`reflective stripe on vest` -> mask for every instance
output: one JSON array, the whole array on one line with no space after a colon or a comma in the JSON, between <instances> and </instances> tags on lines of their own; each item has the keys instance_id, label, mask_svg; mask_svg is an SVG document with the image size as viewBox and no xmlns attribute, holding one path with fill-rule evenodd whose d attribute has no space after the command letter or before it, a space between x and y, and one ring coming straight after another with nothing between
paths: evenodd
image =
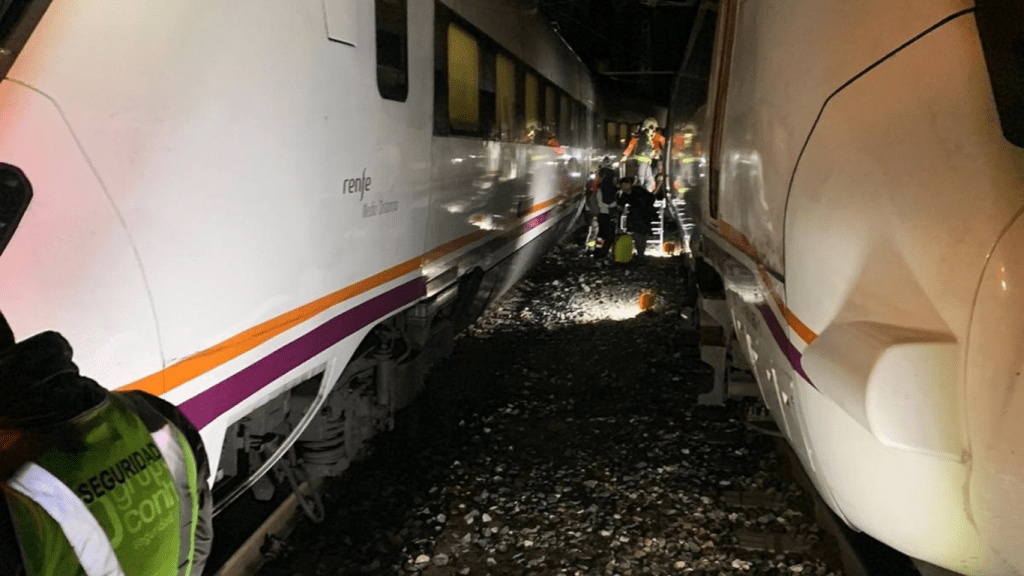
<instances>
[{"instance_id":1,"label":"reflective stripe on vest","mask_svg":"<svg viewBox=\"0 0 1024 576\"><path fill-rule=\"evenodd\" d=\"M196 479L197 475L195 462L190 452L185 450L181 443L185 441L183 437L168 424L151 434L158 449L161 453L175 482L175 486L180 498L180 540L181 544L179 552L179 576L190 576L192 566L196 528L198 517L198 508Z\"/></svg>"},{"instance_id":2,"label":"reflective stripe on vest","mask_svg":"<svg viewBox=\"0 0 1024 576\"><path fill-rule=\"evenodd\" d=\"M105 532L85 505L64 483L37 464L31 462L23 466L7 483L14 490L35 502L58 524L71 546L82 568L88 576L124 576L121 566Z\"/></svg>"}]
</instances>

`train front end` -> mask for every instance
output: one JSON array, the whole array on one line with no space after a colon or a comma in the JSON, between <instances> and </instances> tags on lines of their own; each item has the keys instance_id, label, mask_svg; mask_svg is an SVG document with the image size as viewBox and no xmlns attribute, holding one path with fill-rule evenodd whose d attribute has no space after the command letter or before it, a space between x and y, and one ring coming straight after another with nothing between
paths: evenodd
<instances>
[{"instance_id":1,"label":"train front end","mask_svg":"<svg viewBox=\"0 0 1024 576\"><path fill-rule=\"evenodd\" d=\"M66 88L88 58L60 37L69 20L67 6L45 0L18 0L0 3L0 163L4 163L0 217L0 238L4 245L0 266L0 307L19 340L49 329L62 333L75 345L75 358L85 373L103 383L128 383L161 365L156 327L142 272L129 235L77 135L68 110L74 107Z\"/></svg>"}]
</instances>

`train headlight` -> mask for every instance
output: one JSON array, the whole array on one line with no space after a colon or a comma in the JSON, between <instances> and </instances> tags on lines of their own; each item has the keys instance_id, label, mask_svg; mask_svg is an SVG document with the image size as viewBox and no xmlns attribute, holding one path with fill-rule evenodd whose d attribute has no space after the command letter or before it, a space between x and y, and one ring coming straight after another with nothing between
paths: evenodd
<instances>
[{"instance_id":1,"label":"train headlight","mask_svg":"<svg viewBox=\"0 0 1024 576\"><path fill-rule=\"evenodd\" d=\"M32 188L25 174L17 167L4 163L0 163L0 254L2 254L13 235L30 202L32 195Z\"/></svg>"}]
</instances>

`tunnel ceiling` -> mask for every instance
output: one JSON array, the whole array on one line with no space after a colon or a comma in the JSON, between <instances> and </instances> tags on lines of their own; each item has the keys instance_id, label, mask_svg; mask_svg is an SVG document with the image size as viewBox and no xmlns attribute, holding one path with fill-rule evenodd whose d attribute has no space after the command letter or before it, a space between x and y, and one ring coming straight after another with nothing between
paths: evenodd
<instances>
[{"instance_id":1,"label":"tunnel ceiling","mask_svg":"<svg viewBox=\"0 0 1024 576\"><path fill-rule=\"evenodd\" d=\"M683 62L695 21L701 9L701 0L521 0L530 8L536 8L555 25L562 35L598 78L601 89L642 97L662 106L669 104L675 75L665 73L678 71ZM685 92L693 94L705 94L713 39L715 17L714 2L704 1L704 13L681 81L694 84Z\"/></svg>"}]
</instances>

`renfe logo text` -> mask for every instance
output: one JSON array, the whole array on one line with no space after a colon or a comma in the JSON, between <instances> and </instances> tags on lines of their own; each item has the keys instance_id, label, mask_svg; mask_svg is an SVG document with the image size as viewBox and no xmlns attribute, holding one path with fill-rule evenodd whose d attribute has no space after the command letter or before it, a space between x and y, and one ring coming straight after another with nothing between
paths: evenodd
<instances>
[{"instance_id":1,"label":"renfe logo text","mask_svg":"<svg viewBox=\"0 0 1024 576\"><path fill-rule=\"evenodd\" d=\"M371 177L366 175L366 170L364 167L361 177L357 178L351 178L343 180L342 187L342 193L347 194L351 194L360 193L360 201L362 201L365 193L370 191Z\"/></svg>"}]
</instances>

